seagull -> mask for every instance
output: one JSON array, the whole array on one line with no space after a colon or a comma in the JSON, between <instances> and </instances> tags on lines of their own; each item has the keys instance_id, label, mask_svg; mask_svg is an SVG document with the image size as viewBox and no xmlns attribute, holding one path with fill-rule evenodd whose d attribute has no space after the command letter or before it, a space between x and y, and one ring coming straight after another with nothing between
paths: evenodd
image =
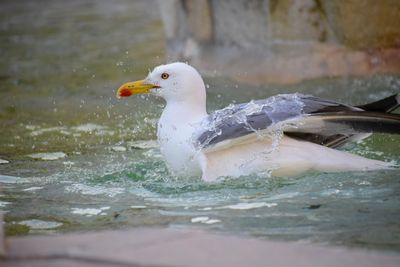
<instances>
[{"instance_id":1,"label":"seagull","mask_svg":"<svg viewBox=\"0 0 400 267\"><path fill-rule=\"evenodd\" d=\"M158 66L143 80L123 84L117 91L118 98L147 93L163 98L166 104L158 123L157 136L161 152L171 173L180 177L198 176L205 181L214 181L226 177L237 177L255 174L266 174L276 176L297 176L309 171L326 172L365 171L394 168L398 166L393 163L370 159L335 149L346 143L363 139L375 132L400 134L400 115L392 113L400 104L400 94L396 94L381 100L361 106L352 106L333 101L299 93L289 94L281 94L264 99L251 101L247 103L233 104L209 114L206 110L206 91L204 83L198 71L188 64L179 62Z\"/></svg>"}]
</instances>

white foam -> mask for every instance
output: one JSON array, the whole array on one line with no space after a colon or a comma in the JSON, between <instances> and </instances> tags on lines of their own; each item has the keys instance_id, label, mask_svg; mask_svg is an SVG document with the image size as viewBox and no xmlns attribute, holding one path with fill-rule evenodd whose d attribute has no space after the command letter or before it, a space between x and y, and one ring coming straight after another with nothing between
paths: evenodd
<instances>
[{"instance_id":1,"label":"white foam","mask_svg":"<svg viewBox=\"0 0 400 267\"><path fill-rule=\"evenodd\" d=\"M2 159L0 159L0 164L5 164L9 163L9 161Z\"/></svg>"},{"instance_id":2,"label":"white foam","mask_svg":"<svg viewBox=\"0 0 400 267\"><path fill-rule=\"evenodd\" d=\"M75 130L81 132L86 132L88 133L100 130L102 130L106 129L106 127L92 123L86 123L88 124L83 124L72 128Z\"/></svg>"},{"instance_id":3,"label":"white foam","mask_svg":"<svg viewBox=\"0 0 400 267\"><path fill-rule=\"evenodd\" d=\"M30 187L22 190L23 191L34 191L39 190L44 188L42 187Z\"/></svg>"},{"instance_id":4,"label":"white foam","mask_svg":"<svg viewBox=\"0 0 400 267\"><path fill-rule=\"evenodd\" d=\"M209 219L211 220L207 220L207 221L203 223L207 224L211 224L220 223L221 221L222 220L214 219Z\"/></svg>"},{"instance_id":5,"label":"white foam","mask_svg":"<svg viewBox=\"0 0 400 267\"><path fill-rule=\"evenodd\" d=\"M11 204L11 202L1 201L0 202L0 207L5 207L6 205Z\"/></svg>"},{"instance_id":6,"label":"white foam","mask_svg":"<svg viewBox=\"0 0 400 267\"><path fill-rule=\"evenodd\" d=\"M36 153L28 155L28 157L35 159L47 160L48 161L55 160L66 157L66 154L63 152L52 152L50 153Z\"/></svg>"},{"instance_id":7,"label":"white foam","mask_svg":"<svg viewBox=\"0 0 400 267\"><path fill-rule=\"evenodd\" d=\"M147 149L154 148L158 147L158 145L157 141L153 140L138 140L136 141L132 141L127 143L128 146L135 149Z\"/></svg>"},{"instance_id":8,"label":"white foam","mask_svg":"<svg viewBox=\"0 0 400 267\"><path fill-rule=\"evenodd\" d=\"M115 146L111 147L112 150L116 152L124 152L128 149L126 147L122 146Z\"/></svg>"},{"instance_id":9,"label":"white foam","mask_svg":"<svg viewBox=\"0 0 400 267\"><path fill-rule=\"evenodd\" d=\"M214 219L210 219L209 217L203 216L199 216L201 217L195 217L191 219L191 222L194 223L198 223L211 224L220 223L221 221L222 220Z\"/></svg>"},{"instance_id":10,"label":"white foam","mask_svg":"<svg viewBox=\"0 0 400 267\"><path fill-rule=\"evenodd\" d=\"M31 132L30 135L33 136L37 136L41 135L45 133L57 131L62 131L66 129L65 127L52 127L50 128L45 128L36 130Z\"/></svg>"},{"instance_id":11,"label":"white foam","mask_svg":"<svg viewBox=\"0 0 400 267\"><path fill-rule=\"evenodd\" d=\"M221 207L223 208L238 210L246 210L258 208L267 207L269 208L277 206L277 203L256 202L255 202L253 203L240 203L232 205L225 206Z\"/></svg>"},{"instance_id":12,"label":"white foam","mask_svg":"<svg viewBox=\"0 0 400 267\"><path fill-rule=\"evenodd\" d=\"M36 130L34 129L38 128L38 126L32 125L25 125L25 128L28 130Z\"/></svg>"},{"instance_id":13,"label":"white foam","mask_svg":"<svg viewBox=\"0 0 400 267\"><path fill-rule=\"evenodd\" d=\"M195 217L191 219L191 222L194 223L204 223L209 220L209 217L205 217L205 216L203 217Z\"/></svg>"},{"instance_id":14,"label":"white foam","mask_svg":"<svg viewBox=\"0 0 400 267\"><path fill-rule=\"evenodd\" d=\"M102 213L102 209L90 208L72 208L72 213L74 214L83 215L89 217L96 215L98 215Z\"/></svg>"},{"instance_id":15,"label":"white foam","mask_svg":"<svg viewBox=\"0 0 400 267\"><path fill-rule=\"evenodd\" d=\"M212 210L212 207L205 207L197 210L203 211L207 211Z\"/></svg>"}]
</instances>

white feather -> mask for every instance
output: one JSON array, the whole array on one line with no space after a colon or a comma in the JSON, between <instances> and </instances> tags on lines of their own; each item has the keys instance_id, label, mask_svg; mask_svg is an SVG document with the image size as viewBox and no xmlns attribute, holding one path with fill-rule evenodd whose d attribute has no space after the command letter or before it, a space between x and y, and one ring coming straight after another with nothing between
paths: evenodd
<instances>
[{"instance_id":1,"label":"white feather","mask_svg":"<svg viewBox=\"0 0 400 267\"><path fill-rule=\"evenodd\" d=\"M260 139L256 137L252 140L247 139L245 142L236 143L228 148L214 149L204 155L202 165L203 179L207 181L213 181L222 176L237 177L254 173L268 172L274 176L292 176L301 174L308 171L337 172L348 171L362 171L382 169L386 169L392 167L390 163L369 159L343 151L338 150L303 141L299 141L284 135L276 145L274 140L270 138Z\"/></svg>"}]
</instances>

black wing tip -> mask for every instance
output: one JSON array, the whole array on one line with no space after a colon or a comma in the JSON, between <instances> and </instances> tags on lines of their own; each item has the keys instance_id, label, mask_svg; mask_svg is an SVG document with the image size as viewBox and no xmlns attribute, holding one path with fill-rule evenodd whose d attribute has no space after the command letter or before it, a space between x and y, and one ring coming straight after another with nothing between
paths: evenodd
<instances>
[{"instance_id":1,"label":"black wing tip","mask_svg":"<svg viewBox=\"0 0 400 267\"><path fill-rule=\"evenodd\" d=\"M397 93L390 96L377 101L362 105L358 106L357 107L370 112L383 112L388 113L392 112L398 108L400 107L400 93Z\"/></svg>"}]
</instances>

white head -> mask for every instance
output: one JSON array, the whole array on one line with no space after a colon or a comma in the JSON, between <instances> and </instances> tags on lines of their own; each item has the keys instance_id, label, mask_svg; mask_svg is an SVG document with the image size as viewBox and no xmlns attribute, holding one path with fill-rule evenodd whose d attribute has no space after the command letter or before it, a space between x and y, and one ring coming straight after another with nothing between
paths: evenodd
<instances>
[{"instance_id":1,"label":"white head","mask_svg":"<svg viewBox=\"0 0 400 267\"><path fill-rule=\"evenodd\" d=\"M119 88L117 92L117 97L125 97L137 94L146 93L151 93L164 98L169 103L175 102L194 103L199 103L205 106L206 98L206 93L204 83L199 73L194 68L187 64L179 62L171 63L172 64L161 65L157 67L143 80L126 83Z\"/></svg>"}]
</instances>

